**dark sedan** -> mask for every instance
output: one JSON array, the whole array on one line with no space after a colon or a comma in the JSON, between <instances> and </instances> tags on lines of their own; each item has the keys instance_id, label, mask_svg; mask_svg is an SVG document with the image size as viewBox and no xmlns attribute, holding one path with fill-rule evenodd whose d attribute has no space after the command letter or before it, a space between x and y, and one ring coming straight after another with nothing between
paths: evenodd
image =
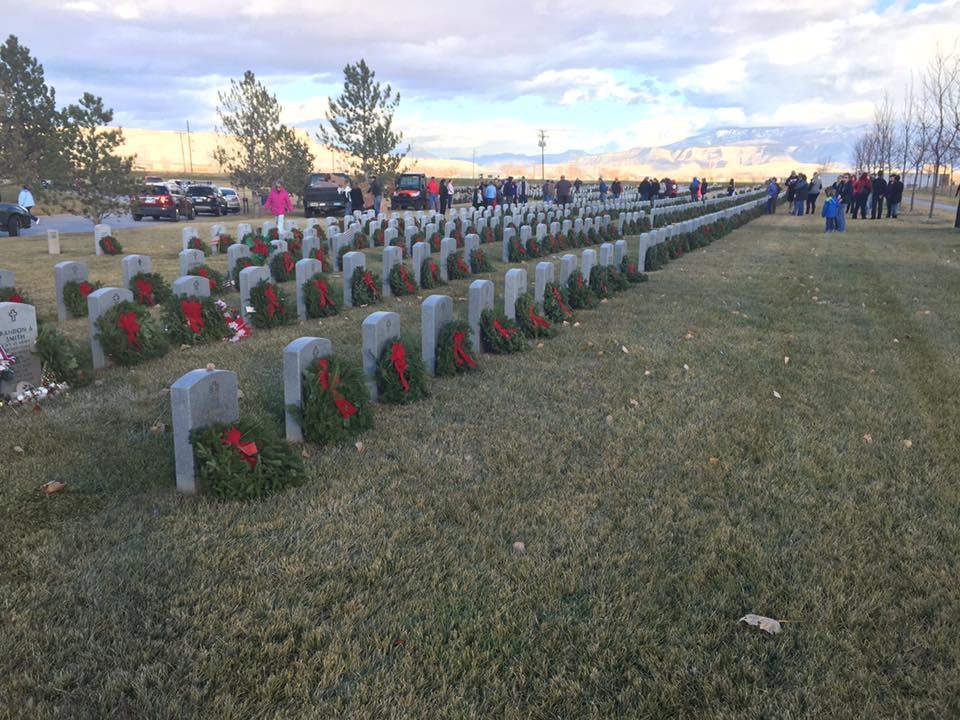
<instances>
[{"instance_id":1,"label":"dark sedan","mask_svg":"<svg viewBox=\"0 0 960 720\"><path fill-rule=\"evenodd\" d=\"M5 231L11 236L19 236L21 229L25 229L31 227L31 216L25 209L19 205L11 203L0 203L0 231Z\"/></svg>"},{"instance_id":2,"label":"dark sedan","mask_svg":"<svg viewBox=\"0 0 960 720\"><path fill-rule=\"evenodd\" d=\"M220 193L219 188L213 186L196 184L188 186L186 194L192 202L195 212L199 214L202 212L218 216L227 214L228 208L226 198Z\"/></svg>"}]
</instances>

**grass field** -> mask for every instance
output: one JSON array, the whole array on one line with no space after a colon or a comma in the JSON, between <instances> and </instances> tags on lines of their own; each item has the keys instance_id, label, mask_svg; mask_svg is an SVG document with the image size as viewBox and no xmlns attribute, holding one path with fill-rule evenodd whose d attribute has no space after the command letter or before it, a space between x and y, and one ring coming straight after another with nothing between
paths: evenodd
<instances>
[{"instance_id":1,"label":"grass field","mask_svg":"<svg viewBox=\"0 0 960 720\"><path fill-rule=\"evenodd\" d=\"M944 718L960 716L960 450L956 429L960 423L960 235L941 221L849 222L847 235L825 237L819 219L778 216L761 219L650 276L651 280L578 317L580 324L522 355L483 358L481 374L433 382L431 399L405 408L381 407L362 447L308 452L309 484L255 505L175 496L171 436L151 434L150 426L169 417L168 385L181 374L210 362L240 373L243 412L279 425L282 411L281 348L299 334L320 334L357 359L364 309L298 328L260 332L241 344L183 351L138 369L106 371L100 384L49 402L40 413L4 410L0 507L0 717L39 718ZM42 239L3 241L4 261L48 318L52 313L52 264ZM179 227L117 234L127 251L148 253L168 279L176 275ZM63 238L64 259L87 259L93 279L119 281L120 258L92 258L92 238ZM785 620L783 634L768 638L735 623L748 611ZM389 302L408 331L419 328L418 301ZM53 477L67 480L67 490L46 499L37 488ZM446 288L464 315L466 280ZM85 321L70 321L70 333L85 333Z\"/></svg>"}]
</instances>

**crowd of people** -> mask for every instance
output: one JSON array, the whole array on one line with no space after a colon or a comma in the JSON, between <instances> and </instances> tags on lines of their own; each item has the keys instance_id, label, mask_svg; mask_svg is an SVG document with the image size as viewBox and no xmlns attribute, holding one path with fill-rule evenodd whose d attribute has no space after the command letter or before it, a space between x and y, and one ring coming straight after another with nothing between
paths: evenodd
<instances>
[{"instance_id":1,"label":"crowd of people","mask_svg":"<svg viewBox=\"0 0 960 720\"><path fill-rule=\"evenodd\" d=\"M870 206L870 219L897 218L905 187L899 174L891 174L889 182L885 179L883 170L872 173L843 173L826 190L818 172L809 178L803 173L792 172L782 185L774 177L767 180L767 214L775 213L777 200L784 191L791 216L816 215L817 201L822 193L825 197L825 203L821 210L827 232L844 232L846 227L846 216L850 215L852 219L867 219L867 206ZM884 216L884 204L887 210Z\"/></svg>"}]
</instances>

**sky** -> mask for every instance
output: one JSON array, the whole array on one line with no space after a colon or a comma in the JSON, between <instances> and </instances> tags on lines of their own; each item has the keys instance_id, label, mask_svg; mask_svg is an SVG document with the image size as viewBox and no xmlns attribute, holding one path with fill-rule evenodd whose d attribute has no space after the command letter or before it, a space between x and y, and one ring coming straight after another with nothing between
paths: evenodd
<instances>
[{"instance_id":1,"label":"sky","mask_svg":"<svg viewBox=\"0 0 960 720\"><path fill-rule=\"evenodd\" d=\"M402 96L395 122L416 153L463 158L506 152L537 154L537 129L547 130L547 151L608 152L668 144L705 130L729 126L830 125L867 122L885 89L899 102L912 73L920 72L938 43L949 52L960 37L960 0L846 0L842 3L792 3L767 0L632 2L621 0L489 0L480 3L379 0L232 0L228 3L154 2L146 0L33 0L3 14L7 26L42 64L61 104L75 101L85 90L101 96L115 112L115 124L137 128L210 130L216 125L217 94L249 68L279 98L286 123L314 130L324 116L328 99L342 90L344 64L363 59Z\"/></svg>"}]
</instances>

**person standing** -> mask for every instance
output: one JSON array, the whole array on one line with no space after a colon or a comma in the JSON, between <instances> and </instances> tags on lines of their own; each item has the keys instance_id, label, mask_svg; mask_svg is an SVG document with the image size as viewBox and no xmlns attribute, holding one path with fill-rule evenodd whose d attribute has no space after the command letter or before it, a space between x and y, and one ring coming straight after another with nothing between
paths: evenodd
<instances>
[{"instance_id":1,"label":"person standing","mask_svg":"<svg viewBox=\"0 0 960 720\"><path fill-rule=\"evenodd\" d=\"M598 178L599 187L600 203L605 202L608 189L608 187L602 176Z\"/></svg>"},{"instance_id":2,"label":"person standing","mask_svg":"<svg viewBox=\"0 0 960 720\"><path fill-rule=\"evenodd\" d=\"M364 195L361 186L359 177L353 185L351 192L351 204L352 212L363 211L365 206Z\"/></svg>"},{"instance_id":3,"label":"person standing","mask_svg":"<svg viewBox=\"0 0 960 720\"><path fill-rule=\"evenodd\" d=\"M446 189L447 180L445 179L439 182L438 190L439 204L439 212L445 215L447 210L448 196Z\"/></svg>"},{"instance_id":4,"label":"person standing","mask_svg":"<svg viewBox=\"0 0 960 720\"><path fill-rule=\"evenodd\" d=\"M611 186L611 192L614 200L618 200L621 196L623 191L623 187L621 182L616 177Z\"/></svg>"},{"instance_id":5,"label":"person standing","mask_svg":"<svg viewBox=\"0 0 960 720\"><path fill-rule=\"evenodd\" d=\"M805 207L809 185L806 178L805 174L801 173L797 177L794 187L794 197L793 214L797 216L803 216L805 213Z\"/></svg>"},{"instance_id":6,"label":"person standing","mask_svg":"<svg viewBox=\"0 0 960 720\"><path fill-rule=\"evenodd\" d=\"M821 213L822 217L825 218L825 232L828 233L838 231L838 217L842 210L834 195L835 191L831 188L825 193L827 198L823 206Z\"/></svg>"},{"instance_id":7,"label":"person standing","mask_svg":"<svg viewBox=\"0 0 960 720\"><path fill-rule=\"evenodd\" d=\"M879 170L872 182L871 189L872 194L871 205L871 219L882 219L883 213L883 206L887 191L887 184L883 175L883 170Z\"/></svg>"},{"instance_id":8,"label":"person standing","mask_svg":"<svg viewBox=\"0 0 960 720\"><path fill-rule=\"evenodd\" d=\"M503 203L508 206L514 204L516 200L516 196L517 188L512 176L510 176L503 182L502 191Z\"/></svg>"},{"instance_id":9,"label":"person standing","mask_svg":"<svg viewBox=\"0 0 960 720\"><path fill-rule=\"evenodd\" d=\"M453 209L454 205L455 187L453 183L452 179L448 179L446 184L445 191L447 195L447 205L448 209Z\"/></svg>"},{"instance_id":10,"label":"person standing","mask_svg":"<svg viewBox=\"0 0 960 720\"><path fill-rule=\"evenodd\" d=\"M35 205L34 197L28 185L24 183L18 197L18 204L26 210L32 222L39 224L39 218L33 215L32 211Z\"/></svg>"},{"instance_id":11,"label":"person standing","mask_svg":"<svg viewBox=\"0 0 960 720\"><path fill-rule=\"evenodd\" d=\"M872 183L866 172L862 172L859 179L853 182L854 198L852 218L856 220L859 212L861 219L866 219L866 209L867 199L871 191Z\"/></svg>"},{"instance_id":12,"label":"person standing","mask_svg":"<svg viewBox=\"0 0 960 720\"><path fill-rule=\"evenodd\" d=\"M428 210L436 212L439 210L439 184L435 177L431 176L430 180L427 182L426 189L428 197Z\"/></svg>"},{"instance_id":13,"label":"person standing","mask_svg":"<svg viewBox=\"0 0 960 720\"><path fill-rule=\"evenodd\" d=\"M558 204L564 206L570 202L571 184L565 177L564 175L561 175L560 181L557 182L556 187L557 200Z\"/></svg>"},{"instance_id":14,"label":"person standing","mask_svg":"<svg viewBox=\"0 0 960 720\"><path fill-rule=\"evenodd\" d=\"M267 198L264 207L269 213L275 216L276 220L278 234L282 238L284 230L284 216L293 210L292 204L288 193L280 180L277 180Z\"/></svg>"},{"instance_id":15,"label":"person standing","mask_svg":"<svg viewBox=\"0 0 960 720\"><path fill-rule=\"evenodd\" d=\"M495 208L496 205L497 189L494 183L493 179L489 179L484 191L484 206L487 208Z\"/></svg>"},{"instance_id":16,"label":"person standing","mask_svg":"<svg viewBox=\"0 0 960 720\"><path fill-rule=\"evenodd\" d=\"M554 200L554 184L552 180L546 180L543 185L542 191L543 193L543 199L544 203L548 205L553 204Z\"/></svg>"},{"instance_id":17,"label":"person standing","mask_svg":"<svg viewBox=\"0 0 960 720\"><path fill-rule=\"evenodd\" d=\"M481 180L477 185L473 193L473 206L476 210L484 206L483 192L483 185Z\"/></svg>"},{"instance_id":18,"label":"person standing","mask_svg":"<svg viewBox=\"0 0 960 720\"><path fill-rule=\"evenodd\" d=\"M705 201L706 199L706 195L708 190L709 184L706 178L701 180L701 186L700 191L701 199Z\"/></svg>"},{"instance_id":19,"label":"person standing","mask_svg":"<svg viewBox=\"0 0 960 720\"><path fill-rule=\"evenodd\" d=\"M727 190L727 195L732 197L735 193L735 184L734 179L731 178L728 185Z\"/></svg>"},{"instance_id":20,"label":"person standing","mask_svg":"<svg viewBox=\"0 0 960 720\"><path fill-rule=\"evenodd\" d=\"M845 232L846 215L853 200L853 185L852 180L849 174L843 174L835 186L836 196L839 205L837 219L837 232Z\"/></svg>"},{"instance_id":21,"label":"person standing","mask_svg":"<svg viewBox=\"0 0 960 720\"><path fill-rule=\"evenodd\" d=\"M526 180L525 176L522 176L520 182L518 186L518 199L521 204L526 204L528 201L528 184Z\"/></svg>"},{"instance_id":22,"label":"person standing","mask_svg":"<svg viewBox=\"0 0 960 720\"><path fill-rule=\"evenodd\" d=\"M582 186L582 183L580 179L576 178L573 184L573 189L576 194L579 194Z\"/></svg>"},{"instance_id":23,"label":"person standing","mask_svg":"<svg viewBox=\"0 0 960 720\"><path fill-rule=\"evenodd\" d=\"M353 212L352 203L352 192L349 178L346 179L343 186L337 190L345 196L345 217L351 217Z\"/></svg>"},{"instance_id":24,"label":"person standing","mask_svg":"<svg viewBox=\"0 0 960 720\"><path fill-rule=\"evenodd\" d=\"M771 177L768 182L767 189L767 214L775 214L776 203L780 190L775 178Z\"/></svg>"},{"instance_id":25,"label":"person standing","mask_svg":"<svg viewBox=\"0 0 960 720\"><path fill-rule=\"evenodd\" d=\"M373 197L373 203L374 219L378 218L381 211L383 197L383 189L376 175L370 177L369 191Z\"/></svg>"},{"instance_id":26,"label":"person standing","mask_svg":"<svg viewBox=\"0 0 960 720\"><path fill-rule=\"evenodd\" d=\"M817 199L822 190L822 182L819 176L819 173L815 172L808 185L806 203L806 210L807 214L815 214L816 205Z\"/></svg>"},{"instance_id":27,"label":"person standing","mask_svg":"<svg viewBox=\"0 0 960 720\"><path fill-rule=\"evenodd\" d=\"M904 187L899 174L893 174L887 186L887 212L886 217L895 219L898 218L899 208L902 198Z\"/></svg>"}]
</instances>

